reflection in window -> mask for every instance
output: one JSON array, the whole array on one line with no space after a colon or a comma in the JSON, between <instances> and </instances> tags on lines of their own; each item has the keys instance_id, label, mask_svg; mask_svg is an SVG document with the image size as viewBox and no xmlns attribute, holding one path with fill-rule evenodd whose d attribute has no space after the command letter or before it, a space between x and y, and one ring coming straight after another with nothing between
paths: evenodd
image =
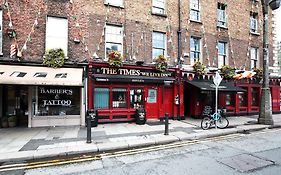
<instances>
[{"instance_id":1,"label":"reflection in window","mask_svg":"<svg viewBox=\"0 0 281 175\"><path fill-rule=\"evenodd\" d=\"M200 60L200 51L201 51L200 47L201 43L200 38L195 37L191 37L190 40L190 64L193 65L194 63L195 62Z\"/></svg>"},{"instance_id":2,"label":"reflection in window","mask_svg":"<svg viewBox=\"0 0 281 175\"><path fill-rule=\"evenodd\" d=\"M130 92L130 107L132 108L136 108L134 109L138 108L143 107L144 102L143 97L143 90L141 89L131 89Z\"/></svg>"},{"instance_id":3,"label":"reflection in window","mask_svg":"<svg viewBox=\"0 0 281 175\"><path fill-rule=\"evenodd\" d=\"M259 95L258 90L258 88L252 88L252 106L258 106L259 105L258 102Z\"/></svg>"},{"instance_id":4,"label":"reflection in window","mask_svg":"<svg viewBox=\"0 0 281 175\"><path fill-rule=\"evenodd\" d=\"M166 7L165 2L166 4L165 0L153 0L152 3L152 13L157 14L165 14L165 5Z\"/></svg>"},{"instance_id":5,"label":"reflection in window","mask_svg":"<svg viewBox=\"0 0 281 175\"><path fill-rule=\"evenodd\" d=\"M112 91L112 107L115 108L127 108L127 89L123 88L113 88Z\"/></svg>"},{"instance_id":6,"label":"reflection in window","mask_svg":"<svg viewBox=\"0 0 281 175\"><path fill-rule=\"evenodd\" d=\"M153 32L152 35L152 54L153 58L151 59L154 59L158 57L160 55L165 55L166 43L166 37L165 33L157 32Z\"/></svg>"},{"instance_id":7,"label":"reflection in window","mask_svg":"<svg viewBox=\"0 0 281 175\"><path fill-rule=\"evenodd\" d=\"M15 71L9 76L14 77L23 77L28 73L25 72Z\"/></svg>"},{"instance_id":8,"label":"reflection in window","mask_svg":"<svg viewBox=\"0 0 281 175\"><path fill-rule=\"evenodd\" d=\"M109 89L107 88L95 88L94 91L94 108L96 109L101 108L108 109L109 107Z\"/></svg>"},{"instance_id":9,"label":"reflection in window","mask_svg":"<svg viewBox=\"0 0 281 175\"><path fill-rule=\"evenodd\" d=\"M34 74L34 77L46 77L47 75L47 73L45 72L38 72Z\"/></svg>"},{"instance_id":10,"label":"reflection in window","mask_svg":"<svg viewBox=\"0 0 281 175\"><path fill-rule=\"evenodd\" d=\"M234 106L234 100L235 102L234 98L234 94L226 94L226 105L229 106Z\"/></svg>"},{"instance_id":11,"label":"reflection in window","mask_svg":"<svg viewBox=\"0 0 281 175\"><path fill-rule=\"evenodd\" d=\"M58 73L60 74L56 74L55 77L56 78L67 78L67 73Z\"/></svg>"},{"instance_id":12,"label":"reflection in window","mask_svg":"<svg viewBox=\"0 0 281 175\"><path fill-rule=\"evenodd\" d=\"M218 17L217 25L221 27L226 27L226 5L221 3L218 3L218 7L217 11L218 9L217 13Z\"/></svg>"},{"instance_id":13,"label":"reflection in window","mask_svg":"<svg viewBox=\"0 0 281 175\"><path fill-rule=\"evenodd\" d=\"M106 55L105 57L107 60L107 55L112 51L117 51L121 53L122 56L122 52L123 48L122 49L123 41L123 30L122 26L108 25L106 25L105 32L105 51Z\"/></svg>"},{"instance_id":14,"label":"reflection in window","mask_svg":"<svg viewBox=\"0 0 281 175\"><path fill-rule=\"evenodd\" d=\"M196 21L200 21L200 4L199 0L191 0L190 3L190 19Z\"/></svg>"},{"instance_id":15,"label":"reflection in window","mask_svg":"<svg viewBox=\"0 0 281 175\"><path fill-rule=\"evenodd\" d=\"M239 106L241 106L246 107L247 103L247 94L244 92L240 92L239 97Z\"/></svg>"}]
</instances>

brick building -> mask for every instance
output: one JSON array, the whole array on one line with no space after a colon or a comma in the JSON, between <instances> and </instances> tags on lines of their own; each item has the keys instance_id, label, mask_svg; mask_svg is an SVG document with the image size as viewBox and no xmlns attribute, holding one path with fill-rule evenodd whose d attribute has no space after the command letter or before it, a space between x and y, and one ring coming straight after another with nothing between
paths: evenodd
<instances>
[{"instance_id":1,"label":"brick building","mask_svg":"<svg viewBox=\"0 0 281 175\"><path fill-rule=\"evenodd\" d=\"M231 1L227 0L213 1L192 0L188 1L170 0L133 1L123 0L96 0L92 1L82 0L41 0L37 1L21 0L0 0L0 14L1 36L0 60L1 66L0 95L0 117L16 115L22 125L31 127L38 126L84 124L86 109L97 109L102 120L134 120L135 109L138 105L145 106L148 118L162 118L166 113L171 117L182 117L186 115L197 116L203 107L201 103L198 112L189 109L196 107L196 99L201 97L195 95L193 100L183 91L190 91L191 84L186 82L189 76L192 80L195 73L192 67L195 61L200 61L207 67L206 78L211 77L213 69L229 64L238 70L250 70L255 67L262 67L262 13L261 2L256 0L241 0ZM52 69L43 64L43 57L46 50L52 48L62 48L66 57L62 68ZM102 75L101 70L112 69L107 63L107 55L111 50L116 50L122 53L124 70L119 71L117 78L113 76L115 68ZM155 57L162 54L168 59L168 68L163 74L155 70ZM248 81L243 81L241 86L248 92L252 87ZM141 92L140 100L142 104L132 102L132 99ZM230 93L236 105L241 95ZM223 94L221 104L226 106L228 96ZM231 113L239 113L239 107L229 107ZM272 36L270 42L270 64L272 64ZM249 100L245 105L251 108L250 95L243 94ZM64 81L48 77L51 72ZM115 98L119 99L124 98L125 102L114 101ZM210 94L201 92L197 87L196 93L203 94ZM36 72L40 79L34 79ZM140 72L141 76L131 72ZM253 112L248 109L244 113ZM154 114L150 111L159 111Z\"/></svg>"}]
</instances>

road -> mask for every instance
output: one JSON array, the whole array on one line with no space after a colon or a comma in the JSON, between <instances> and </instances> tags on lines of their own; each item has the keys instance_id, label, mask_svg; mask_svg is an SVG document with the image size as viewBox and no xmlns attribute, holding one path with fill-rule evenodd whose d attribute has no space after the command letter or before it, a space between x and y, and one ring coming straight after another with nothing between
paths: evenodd
<instances>
[{"instance_id":1,"label":"road","mask_svg":"<svg viewBox=\"0 0 281 175\"><path fill-rule=\"evenodd\" d=\"M237 134L207 139L183 142L137 149L121 151L110 153L104 153L97 155L86 155L79 158L75 158L62 160L54 160L46 162L34 162L27 164L14 164L15 170L11 170L11 165L6 165L6 172L3 168L4 165L0 166L0 174L11 175L20 175L24 174L29 175L81 175L93 175L91 174L105 175L169 175L173 174L178 175L214 175L218 174L245 175L279 175L281 171L281 129L270 129L251 133L243 134Z\"/></svg>"}]
</instances>

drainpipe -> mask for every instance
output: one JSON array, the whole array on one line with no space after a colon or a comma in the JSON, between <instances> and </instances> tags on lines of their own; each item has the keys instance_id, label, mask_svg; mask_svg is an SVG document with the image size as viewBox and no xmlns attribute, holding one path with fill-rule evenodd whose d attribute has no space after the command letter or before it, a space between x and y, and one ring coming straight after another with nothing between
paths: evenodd
<instances>
[{"instance_id":1,"label":"drainpipe","mask_svg":"<svg viewBox=\"0 0 281 175\"><path fill-rule=\"evenodd\" d=\"M178 0L178 32L177 30L178 38L178 51L177 66L178 66L177 70L178 82L177 80L178 86L178 104L177 119L180 120L180 112L181 102L180 98L181 99L180 89L181 83L180 85L181 81L181 57L182 53L181 36L181 0Z\"/></svg>"}]
</instances>

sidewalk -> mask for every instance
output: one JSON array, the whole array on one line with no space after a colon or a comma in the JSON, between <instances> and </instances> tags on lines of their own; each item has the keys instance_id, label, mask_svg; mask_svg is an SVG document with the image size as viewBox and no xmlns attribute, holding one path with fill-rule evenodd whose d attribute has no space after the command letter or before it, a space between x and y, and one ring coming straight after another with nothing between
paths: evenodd
<instances>
[{"instance_id":1,"label":"sidewalk","mask_svg":"<svg viewBox=\"0 0 281 175\"><path fill-rule=\"evenodd\" d=\"M164 135L164 122L157 120L148 120L145 125L137 125L134 123L119 123L99 124L98 127L92 128L92 143L88 144L86 142L86 128L80 128L79 126L61 127L35 128L16 128L0 129L0 162L34 159L58 156L62 156L83 153L110 151L108 150L126 149L136 147L167 143L186 140L191 140L230 134L251 130L257 130L271 127L273 126L256 124L257 120L257 115L253 116L248 116L228 117L230 123L228 129L218 129L212 128L208 130L202 130L200 127L201 119L186 118L185 120L169 120L169 135ZM273 114L274 126L278 127L281 126L281 114Z\"/></svg>"}]
</instances>

